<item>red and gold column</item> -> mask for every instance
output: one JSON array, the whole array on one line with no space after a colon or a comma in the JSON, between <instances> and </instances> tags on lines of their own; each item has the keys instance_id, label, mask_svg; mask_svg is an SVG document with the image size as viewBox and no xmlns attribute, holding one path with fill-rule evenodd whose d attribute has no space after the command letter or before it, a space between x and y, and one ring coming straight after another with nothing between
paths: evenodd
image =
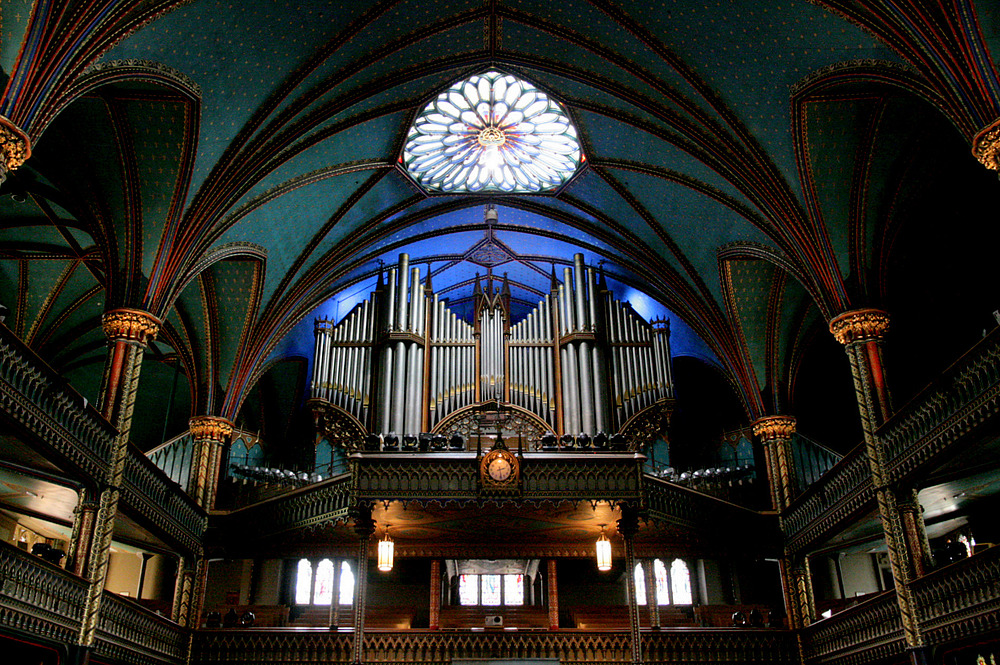
<instances>
[{"instance_id":1,"label":"red and gold column","mask_svg":"<svg viewBox=\"0 0 1000 665\"><path fill-rule=\"evenodd\" d=\"M78 505L75 511L73 528L67 564L67 568L77 575L83 577L86 573L90 548L92 543L94 526L99 505L95 500L95 493L86 487L79 491Z\"/></svg>"},{"instance_id":2,"label":"red and gold column","mask_svg":"<svg viewBox=\"0 0 1000 665\"><path fill-rule=\"evenodd\" d=\"M154 339L160 327L160 320L148 312L130 309L115 309L104 313L101 324L108 341L108 353L101 387L98 407L101 413L118 432L115 438L107 477L102 480L86 572L89 583L88 593L79 636L79 644L86 649L94 644L96 627L108 566L118 501L128 449L130 428L144 350L148 341Z\"/></svg>"},{"instance_id":3,"label":"red and gold column","mask_svg":"<svg viewBox=\"0 0 1000 665\"><path fill-rule=\"evenodd\" d=\"M188 492L202 509L209 510L213 508L218 480L219 469L225 446L229 443L233 430L233 423L223 418L212 416L199 416L189 419L189 428L194 444L192 465L188 488Z\"/></svg>"},{"instance_id":4,"label":"red and gold column","mask_svg":"<svg viewBox=\"0 0 1000 665\"><path fill-rule=\"evenodd\" d=\"M845 348L851 367L860 415L866 450L878 503L906 643L916 663L924 646L910 585L918 566L913 565L915 558L908 549L907 528L904 524L904 515L910 513L911 528L918 528L918 522L911 517L920 507L911 491L901 505L897 494L888 482L885 447L876 434L877 428L887 420L892 410L882 357L882 343L889 326L889 317L885 312L873 309L861 309L841 314L830 321L830 331Z\"/></svg>"},{"instance_id":5,"label":"red and gold column","mask_svg":"<svg viewBox=\"0 0 1000 665\"><path fill-rule=\"evenodd\" d=\"M795 474L791 459L790 443L796 429L796 419L790 416L771 416L759 419L753 423L752 428L764 448L768 469L768 478L771 489L772 507L779 512L787 508L794 497Z\"/></svg>"}]
</instances>

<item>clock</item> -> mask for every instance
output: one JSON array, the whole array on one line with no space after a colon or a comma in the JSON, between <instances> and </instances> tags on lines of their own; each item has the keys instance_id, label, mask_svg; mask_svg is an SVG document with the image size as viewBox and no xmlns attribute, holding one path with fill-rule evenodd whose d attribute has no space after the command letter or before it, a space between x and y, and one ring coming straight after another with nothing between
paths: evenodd
<instances>
[{"instance_id":1,"label":"clock","mask_svg":"<svg viewBox=\"0 0 1000 665\"><path fill-rule=\"evenodd\" d=\"M519 460L505 447L495 447L482 458L480 465L480 475L482 484L485 488L494 489L509 489L517 486L519 477Z\"/></svg>"}]
</instances>

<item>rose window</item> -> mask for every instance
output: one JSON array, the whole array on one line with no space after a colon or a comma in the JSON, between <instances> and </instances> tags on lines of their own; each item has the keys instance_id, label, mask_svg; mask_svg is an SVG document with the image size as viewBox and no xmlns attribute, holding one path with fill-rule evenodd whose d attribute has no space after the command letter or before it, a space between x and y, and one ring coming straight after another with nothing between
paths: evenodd
<instances>
[{"instance_id":1,"label":"rose window","mask_svg":"<svg viewBox=\"0 0 1000 665\"><path fill-rule=\"evenodd\" d=\"M511 75L491 71L456 83L428 104L418 116L409 131L402 158L406 171L427 191L447 193L470 192L490 192L527 193L551 191L566 183L578 169L584 159L575 129L560 104L532 85Z\"/></svg>"}]
</instances>

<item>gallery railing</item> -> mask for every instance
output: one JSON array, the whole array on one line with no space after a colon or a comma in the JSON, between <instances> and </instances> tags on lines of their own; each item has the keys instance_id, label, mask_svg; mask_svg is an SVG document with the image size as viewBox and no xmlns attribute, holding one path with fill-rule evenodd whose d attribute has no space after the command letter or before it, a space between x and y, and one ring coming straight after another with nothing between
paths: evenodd
<instances>
[{"instance_id":1,"label":"gallery railing","mask_svg":"<svg viewBox=\"0 0 1000 665\"><path fill-rule=\"evenodd\" d=\"M786 548L791 551L798 551L815 542L844 522L865 510L876 499L872 481L870 464L863 445L855 448L817 482L795 500L782 516L782 526L786 539Z\"/></svg>"},{"instance_id":2,"label":"gallery railing","mask_svg":"<svg viewBox=\"0 0 1000 665\"><path fill-rule=\"evenodd\" d=\"M894 591L885 592L825 619L815 622L804 631L803 638L804 655L808 663L837 663L841 665L850 665L873 662L902 653L905 647L901 621Z\"/></svg>"},{"instance_id":3,"label":"gallery railing","mask_svg":"<svg viewBox=\"0 0 1000 665\"><path fill-rule=\"evenodd\" d=\"M962 439L968 438L977 425L1000 412L1000 327L997 327L955 362L928 386L893 415L876 433L886 446L887 468L890 482L904 480L936 462L942 453Z\"/></svg>"},{"instance_id":4,"label":"gallery railing","mask_svg":"<svg viewBox=\"0 0 1000 665\"><path fill-rule=\"evenodd\" d=\"M562 663L586 664L595 663L626 664L631 662L629 634L625 632L568 630L558 631L422 631L374 632L365 634L363 663L416 663L422 665L448 665L455 659L557 659ZM797 655L794 637L787 631L715 629L688 629L675 631L643 632L644 663L730 663L782 665L796 662ZM192 663L203 665L228 662L294 665L317 662L348 663L351 657L351 634L327 631L234 631L200 631L195 638Z\"/></svg>"},{"instance_id":5,"label":"gallery railing","mask_svg":"<svg viewBox=\"0 0 1000 665\"><path fill-rule=\"evenodd\" d=\"M960 358L930 385L894 414L876 433L887 448L888 482L904 481L939 462L951 447L971 438L977 427L1000 412L1000 327L997 327ZM859 445L793 503L783 516L786 546L791 551L801 551L874 503L875 497L864 447Z\"/></svg>"},{"instance_id":6,"label":"gallery railing","mask_svg":"<svg viewBox=\"0 0 1000 665\"><path fill-rule=\"evenodd\" d=\"M921 626L925 641L929 644L942 644L958 639L969 639L1000 628L1000 546L994 546L975 555L944 567L914 581L911 587L918 609Z\"/></svg>"},{"instance_id":7,"label":"gallery railing","mask_svg":"<svg viewBox=\"0 0 1000 665\"><path fill-rule=\"evenodd\" d=\"M169 536L190 552L200 552L202 547L202 536L207 526L207 515L182 488L169 479L154 463L136 448L131 446L125 463L122 498L126 507L132 509L132 513L151 524L163 534Z\"/></svg>"},{"instance_id":8,"label":"gallery railing","mask_svg":"<svg viewBox=\"0 0 1000 665\"><path fill-rule=\"evenodd\" d=\"M154 613L141 605L119 597L114 593L104 592L98 623L96 652L100 655L124 662L148 665L183 663L186 658L190 633L177 624Z\"/></svg>"},{"instance_id":9,"label":"gallery railing","mask_svg":"<svg viewBox=\"0 0 1000 665\"><path fill-rule=\"evenodd\" d=\"M116 430L54 370L43 361L4 325L0 322L0 413L20 429L31 433L36 443L46 448L48 455L64 460L90 477L106 477Z\"/></svg>"},{"instance_id":10,"label":"gallery railing","mask_svg":"<svg viewBox=\"0 0 1000 665\"><path fill-rule=\"evenodd\" d=\"M87 589L86 581L58 567L5 542L0 542L0 626L69 644L75 640L79 631Z\"/></svg>"},{"instance_id":11,"label":"gallery railing","mask_svg":"<svg viewBox=\"0 0 1000 665\"><path fill-rule=\"evenodd\" d=\"M41 448L42 454L63 466L82 475L97 479L106 478L116 430L52 369L6 327L0 323L0 413L30 437L32 444ZM189 498L135 447L130 445L126 462L122 501L155 528L191 552L198 552L206 523L206 516Z\"/></svg>"}]
</instances>

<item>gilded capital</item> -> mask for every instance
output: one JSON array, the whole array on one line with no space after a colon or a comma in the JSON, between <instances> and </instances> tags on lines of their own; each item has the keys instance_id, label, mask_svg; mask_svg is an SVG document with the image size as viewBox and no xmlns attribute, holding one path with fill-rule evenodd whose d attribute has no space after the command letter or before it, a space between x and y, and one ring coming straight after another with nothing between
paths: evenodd
<instances>
[{"instance_id":1,"label":"gilded capital","mask_svg":"<svg viewBox=\"0 0 1000 665\"><path fill-rule=\"evenodd\" d=\"M846 345L855 342L866 340L883 338L889 327L889 317L886 312L874 309L861 309L843 313L830 320L829 327L830 331L839 343Z\"/></svg>"},{"instance_id":2,"label":"gilded capital","mask_svg":"<svg viewBox=\"0 0 1000 665\"><path fill-rule=\"evenodd\" d=\"M25 162L31 156L31 149L30 142L26 135L7 118L0 116L0 184L5 180L8 172L15 170Z\"/></svg>"},{"instance_id":3,"label":"gilded capital","mask_svg":"<svg viewBox=\"0 0 1000 665\"><path fill-rule=\"evenodd\" d=\"M1000 117L991 124L987 126L977 133L972 142L972 152L976 159L988 169L996 171L1000 171Z\"/></svg>"},{"instance_id":4,"label":"gilded capital","mask_svg":"<svg viewBox=\"0 0 1000 665\"><path fill-rule=\"evenodd\" d=\"M145 311L121 308L108 311L102 317L102 326L105 334L110 340L123 339L143 344L156 337L161 323L159 319Z\"/></svg>"},{"instance_id":5,"label":"gilded capital","mask_svg":"<svg viewBox=\"0 0 1000 665\"><path fill-rule=\"evenodd\" d=\"M196 440L208 440L220 443L226 443L232 433L234 428L232 423L226 419L214 416L197 416L189 419L189 430L192 436Z\"/></svg>"},{"instance_id":6,"label":"gilded capital","mask_svg":"<svg viewBox=\"0 0 1000 665\"><path fill-rule=\"evenodd\" d=\"M796 432L796 419L791 416L770 416L759 419L752 424L753 433L763 444L775 440L787 440Z\"/></svg>"}]
</instances>

